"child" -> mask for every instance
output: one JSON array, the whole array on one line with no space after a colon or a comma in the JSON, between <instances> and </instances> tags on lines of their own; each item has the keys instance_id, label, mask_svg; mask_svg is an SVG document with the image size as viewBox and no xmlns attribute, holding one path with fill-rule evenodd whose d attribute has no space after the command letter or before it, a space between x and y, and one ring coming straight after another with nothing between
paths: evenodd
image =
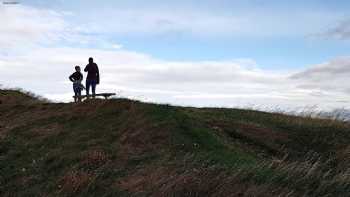
<instances>
[{"instance_id":1,"label":"child","mask_svg":"<svg viewBox=\"0 0 350 197\"><path fill-rule=\"evenodd\" d=\"M81 70L79 66L75 66L76 73L75 71L72 75L71 74L69 78L73 83L73 88L75 95L74 99L76 103L78 100L80 103L81 99L80 97L81 95L81 90L85 89L86 88L82 85L83 75L81 74Z\"/></svg>"}]
</instances>

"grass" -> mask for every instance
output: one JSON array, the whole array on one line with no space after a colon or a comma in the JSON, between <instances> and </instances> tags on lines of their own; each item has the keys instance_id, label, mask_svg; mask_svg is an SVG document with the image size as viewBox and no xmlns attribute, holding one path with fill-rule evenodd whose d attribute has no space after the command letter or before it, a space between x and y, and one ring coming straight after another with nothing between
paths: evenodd
<instances>
[{"instance_id":1,"label":"grass","mask_svg":"<svg viewBox=\"0 0 350 197\"><path fill-rule=\"evenodd\" d=\"M21 102L0 104L0 196L224 196L347 196L350 191L349 156L350 126L346 123L334 120L301 117L250 110L203 108L185 108L167 105L148 104L122 99L104 101L96 100L78 104L57 104L38 102L25 102L26 97L19 93ZM6 96L18 97L17 92L5 91Z\"/></svg>"},{"instance_id":2,"label":"grass","mask_svg":"<svg viewBox=\"0 0 350 197\"><path fill-rule=\"evenodd\" d=\"M196 120L189 116L185 113L179 108L169 109L169 105L164 108L164 106L155 106L155 108L150 115L156 117L154 121L164 121L171 122L172 134L172 143L176 151L182 151L187 153L189 152L195 154L199 160L210 161L228 166L234 166L238 165L242 166L246 166L252 163L256 162L256 159L252 156L237 149L232 148L224 145L220 140L219 136L216 135L201 122Z\"/></svg>"}]
</instances>

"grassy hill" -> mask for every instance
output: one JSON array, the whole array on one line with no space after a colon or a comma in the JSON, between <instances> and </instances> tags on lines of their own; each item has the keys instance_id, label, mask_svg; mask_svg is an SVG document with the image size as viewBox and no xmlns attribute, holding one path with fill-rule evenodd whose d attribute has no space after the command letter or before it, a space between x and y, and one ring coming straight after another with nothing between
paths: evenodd
<instances>
[{"instance_id":1,"label":"grassy hill","mask_svg":"<svg viewBox=\"0 0 350 197\"><path fill-rule=\"evenodd\" d=\"M189 108L143 103L124 99L102 100L93 100L78 104L70 103L54 103L44 102L18 91L0 90L0 196L153 196L333 196L350 196L350 126L346 123L330 120L306 118L248 110L209 108Z\"/></svg>"}]
</instances>

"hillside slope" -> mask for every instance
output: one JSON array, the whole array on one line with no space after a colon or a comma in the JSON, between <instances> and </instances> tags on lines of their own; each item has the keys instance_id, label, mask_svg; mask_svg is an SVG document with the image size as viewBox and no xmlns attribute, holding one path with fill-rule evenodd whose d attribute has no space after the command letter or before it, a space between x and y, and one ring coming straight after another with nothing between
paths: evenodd
<instances>
[{"instance_id":1,"label":"hillside slope","mask_svg":"<svg viewBox=\"0 0 350 197\"><path fill-rule=\"evenodd\" d=\"M142 103L124 99L104 100L93 100L78 104L50 103L40 102L29 96L18 92L8 91L0 91L0 177L0 196L349 196L350 190L350 125L335 121L297 117L246 110L203 108L188 108Z\"/></svg>"}]
</instances>

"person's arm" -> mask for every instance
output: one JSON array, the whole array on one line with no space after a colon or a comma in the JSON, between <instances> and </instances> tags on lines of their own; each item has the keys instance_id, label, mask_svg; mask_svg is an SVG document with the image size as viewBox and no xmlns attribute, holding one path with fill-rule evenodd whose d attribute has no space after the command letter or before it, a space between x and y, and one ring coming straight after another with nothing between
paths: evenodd
<instances>
[{"instance_id":1,"label":"person's arm","mask_svg":"<svg viewBox=\"0 0 350 197\"><path fill-rule=\"evenodd\" d=\"M100 77L99 70L97 64L96 65L96 75L97 79L96 84L99 84L100 82Z\"/></svg>"},{"instance_id":2,"label":"person's arm","mask_svg":"<svg viewBox=\"0 0 350 197\"><path fill-rule=\"evenodd\" d=\"M86 66L84 70L85 73L86 71L87 73L88 69L89 64L87 65Z\"/></svg>"},{"instance_id":3,"label":"person's arm","mask_svg":"<svg viewBox=\"0 0 350 197\"><path fill-rule=\"evenodd\" d=\"M69 80L72 82L74 82L74 80L73 75L75 74L73 74L69 76Z\"/></svg>"},{"instance_id":4,"label":"person's arm","mask_svg":"<svg viewBox=\"0 0 350 197\"><path fill-rule=\"evenodd\" d=\"M80 72L79 75L79 80L83 80L83 76Z\"/></svg>"}]
</instances>

